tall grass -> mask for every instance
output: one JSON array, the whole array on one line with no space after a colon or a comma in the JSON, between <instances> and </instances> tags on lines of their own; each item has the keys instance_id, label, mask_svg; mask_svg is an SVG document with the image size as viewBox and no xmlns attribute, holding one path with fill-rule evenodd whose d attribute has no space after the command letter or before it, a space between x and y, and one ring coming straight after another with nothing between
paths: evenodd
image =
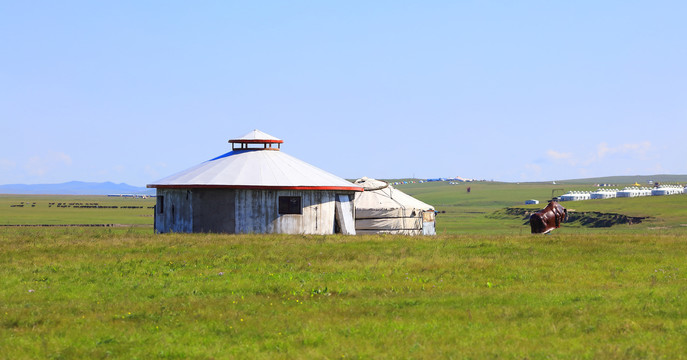
<instances>
[{"instance_id":1,"label":"tall grass","mask_svg":"<svg viewBox=\"0 0 687 360\"><path fill-rule=\"evenodd\" d=\"M687 247L683 237L672 235L572 235L526 236L464 235L411 238L398 236L308 236L175 234L155 236L134 231L115 232L104 229L0 229L0 358L180 358L498 358L684 358L687 339L687 275L684 267Z\"/></svg>"}]
</instances>

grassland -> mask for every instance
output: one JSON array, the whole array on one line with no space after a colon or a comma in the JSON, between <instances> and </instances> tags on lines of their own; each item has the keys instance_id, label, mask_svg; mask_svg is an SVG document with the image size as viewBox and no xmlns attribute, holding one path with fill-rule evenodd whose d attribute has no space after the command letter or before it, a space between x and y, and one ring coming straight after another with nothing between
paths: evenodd
<instances>
[{"instance_id":1,"label":"grassland","mask_svg":"<svg viewBox=\"0 0 687 360\"><path fill-rule=\"evenodd\" d=\"M435 206L441 213L437 218L437 233L442 234L488 234L517 235L529 233L529 228L525 219L517 217L506 217L496 218L490 215L503 208L516 206L533 210L543 208L542 204L526 206L523 202L528 199L538 199L544 204L554 195L560 195L565 191L575 190L582 191L597 190L593 184L545 184L535 183L525 184L482 182L465 183L454 185L444 182L400 185L399 189ZM655 196L636 198L626 198L565 202L561 204L573 211L587 212L594 211L644 217L648 218L644 223L631 225L619 225L608 228L589 228L573 224L566 224L556 232L572 234L583 233L623 233L650 234L661 232L680 234L687 234L687 195L672 195L670 196ZM468 194L467 187L472 188Z\"/></svg>"},{"instance_id":2,"label":"grassland","mask_svg":"<svg viewBox=\"0 0 687 360\"><path fill-rule=\"evenodd\" d=\"M552 184L530 183L521 184L486 182L477 182L451 185L445 181L419 184L398 185L399 189L432 205L441 212L437 218L437 232L444 235L455 234L521 235L530 232L526 220L518 217L494 217L494 213L504 208L516 206L534 210L544 205L524 206L524 200L537 199L544 203L554 195L559 195L568 190L593 190L597 188L590 184ZM113 224L120 227L134 226L152 230L153 221L152 210L154 199L113 198L104 196L7 195L0 195L0 225ZM636 198L593 200L563 203L573 211L597 211L649 218L641 224L615 226L609 229L584 227L577 224L568 224L556 231L566 233L603 233L607 232L642 233L664 232L682 234L687 234L687 195L673 195ZM67 204L97 204L104 208L85 208L76 206L58 207L58 203ZM10 207L18 204L25 204L25 207ZM468 194L467 187L472 188Z\"/></svg>"},{"instance_id":3,"label":"grassland","mask_svg":"<svg viewBox=\"0 0 687 360\"><path fill-rule=\"evenodd\" d=\"M149 226L152 230L154 199L138 199L118 197L66 195L0 195L0 225L34 225L38 224L49 225L84 224L110 224L130 226ZM19 207L15 205L24 205Z\"/></svg>"},{"instance_id":4,"label":"grassland","mask_svg":"<svg viewBox=\"0 0 687 360\"><path fill-rule=\"evenodd\" d=\"M152 234L151 200L98 197L0 196L0 224L122 224L113 228L65 227L0 227L0 359L120 359L292 359L299 358L346 359L495 358L518 359L687 359L687 235L687 195L563 203L575 211L597 211L652 217L641 224L594 229L568 223L549 236L532 236L523 218L498 216L503 207L521 205L526 198L545 200L561 187L550 184L502 184L488 182L454 185L443 183L405 185L398 187L438 208L438 237L371 236L282 236L270 235ZM54 207L49 203L97 203L106 208ZM566 185L565 190L590 190L589 185ZM29 203L22 208L10 207L19 203Z\"/></svg>"},{"instance_id":5,"label":"grassland","mask_svg":"<svg viewBox=\"0 0 687 360\"><path fill-rule=\"evenodd\" d=\"M133 358L137 359L284 358L482 358L543 359L547 358L684 359L687 346L687 274L684 263L687 247L684 237L672 235L629 235L471 236L403 237L381 236L347 237L334 236L180 235L115 234L108 229L67 228L57 229L4 229L0 251L0 357L10 359Z\"/></svg>"}]
</instances>

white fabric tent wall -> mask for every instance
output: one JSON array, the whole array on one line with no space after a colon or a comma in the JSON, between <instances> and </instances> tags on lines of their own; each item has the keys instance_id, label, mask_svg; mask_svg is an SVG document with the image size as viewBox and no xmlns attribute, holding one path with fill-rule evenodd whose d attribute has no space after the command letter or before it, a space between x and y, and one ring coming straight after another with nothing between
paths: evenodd
<instances>
[{"instance_id":1,"label":"white fabric tent wall","mask_svg":"<svg viewBox=\"0 0 687 360\"><path fill-rule=\"evenodd\" d=\"M435 235L434 221L435 222L434 210L432 206L414 198L386 183L375 179L361 178L354 183L365 188L364 192L355 194L356 218L355 225L357 234L368 234L381 233L411 235Z\"/></svg>"}]
</instances>

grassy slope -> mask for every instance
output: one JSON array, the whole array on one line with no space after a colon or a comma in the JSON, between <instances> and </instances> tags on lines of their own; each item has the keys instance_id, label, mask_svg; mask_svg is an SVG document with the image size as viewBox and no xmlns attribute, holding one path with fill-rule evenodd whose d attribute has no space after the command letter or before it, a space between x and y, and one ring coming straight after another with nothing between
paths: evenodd
<instances>
[{"instance_id":1,"label":"grassy slope","mask_svg":"<svg viewBox=\"0 0 687 360\"><path fill-rule=\"evenodd\" d=\"M147 208L155 204L155 199L144 199L122 198L104 196L56 195L0 195L0 225L11 224L104 224L153 225L152 209ZM143 206L143 209L130 209L122 208L112 209L60 208L54 206L50 207L49 203L97 203L102 206ZM35 207L28 205L22 208L9 206L24 202L35 203Z\"/></svg>"},{"instance_id":2,"label":"grassy slope","mask_svg":"<svg viewBox=\"0 0 687 360\"><path fill-rule=\"evenodd\" d=\"M430 183L399 185L398 189L432 205L439 211L444 212L437 217L437 230L439 234L450 233L519 233L521 229L521 222L512 221L499 226L484 216L492 212L505 207L523 203L528 199L538 199L543 200L550 198L551 190L557 188L556 186L537 184L515 184L484 182L466 183L451 185L446 182L434 182ZM472 188L470 193L466 192L468 187Z\"/></svg>"},{"instance_id":3,"label":"grassy slope","mask_svg":"<svg viewBox=\"0 0 687 360\"><path fill-rule=\"evenodd\" d=\"M653 196L634 198L623 198L566 202L560 203L570 211L586 212L616 213L630 216L649 217L640 224L626 225L615 225L609 228L585 228L572 224L564 224L558 231L566 233L578 233L582 232L597 233L636 233L640 234L665 233L683 234L687 233L687 200L687 194L666 196ZM535 210L542 207L538 205L518 206ZM519 220L524 222L524 218Z\"/></svg>"},{"instance_id":4,"label":"grassy slope","mask_svg":"<svg viewBox=\"0 0 687 360\"><path fill-rule=\"evenodd\" d=\"M521 219L490 219L485 216L506 206L521 205L526 198L545 200L561 185L478 183L464 184L432 183L398 186L402 190L447 212L438 216L438 233L472 234L414 238L402 237L151 235L149 229L27 228L0 228L0 358L434 358L683 358L687 339L687 275L683 265L687 250L684 239L687 197L682 195L563 203L574 210L618 212L636 216L654 215L656 219L638 226L586 230L567 225L548 236L530 236ZM0 221L35 223L153 223L148 209L61 209L40 207L41 202L75 202L74 197L0 197ZM82 202L122 205L153 204L153 200L78 198ZM8 208L18 201L37 202L37 208ZM585 190L579 186L565 190Z\"/></svg>"},{"instance_id":5,"label":"grassy slope","mask_svg":"<svg viewBox=\"0 0 687 360\"><path fill-rule=\"evenodd\" d=\"M687 225L687 194L663 196L655 196L635 198L622 198L598 200L593 200L563 203L567 208L579 211L593 211L615 213L620 213L630 216L648 216L651 218L639 225L632 225L638 230L644 231L651 230L668 230L677 231L684 230Z\"/></svg>"},{"instance_id":6,"label":"grassy slope","mask_svg":"<svg viewBox=\"0 0 687 360\"><path fill-rule=\"evenodd\" d=\"M513 206L541 209L552 194L559 195L564 191L577 190L583 191L597 190L593 185L519 184L484 182L465 183L454 185L444 182L402 185L396 186L401 190L435 206L438 211L447 211L437 217L437 230L439 234L461 233L484 234L505 234L516 235L529 233L529 226L524 224L525 219L515 218L490 219L488 215L497 210ZM592 211L618 213L630 216L651 217L640 225L626 225L593 229L576 226L564 226L556 231L569 233L592 232L607 233L605 232L643 233L658 230L685 234L687 221L687 195L645 197L578 201L561 203L567 208L578 211ZM537 205L525 206L524 201L528 199L538 199L541 203ZM467 194L467 187L471 187L471 192Z\"/></svg>"},{"instance_id":7,"label":"grassy slope","mask_svg":"<svg viewBox=\"0 0 687 360\"><path fill-rule=\"evenodd\" d=\"M114 234L106 229L0 229L0 347L3 358L19 359L40 358L264 358L533 358L684 358L687 341L687 271L684 267L687 243L679 236L596 235L395 237L172 235Z\"/></svg>"}]
</instances>

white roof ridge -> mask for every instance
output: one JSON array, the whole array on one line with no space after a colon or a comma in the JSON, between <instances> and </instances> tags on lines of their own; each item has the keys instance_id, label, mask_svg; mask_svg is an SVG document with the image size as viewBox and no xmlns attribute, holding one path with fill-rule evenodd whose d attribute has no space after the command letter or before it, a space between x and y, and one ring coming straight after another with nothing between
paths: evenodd
<instances>
[{"instance_id":1,"label":"white roof ridge","mask_svg":"<svg viewBox=\"0 0 687 360\"><path fill-rule=\"evenodd\" d=\"M255 141L259 141L263 140L269 142L283 142L283 140L271 135L261 131L257 129L255 129L238 138L230 139L229 142Z\"/></svg>"}]
</instances>

